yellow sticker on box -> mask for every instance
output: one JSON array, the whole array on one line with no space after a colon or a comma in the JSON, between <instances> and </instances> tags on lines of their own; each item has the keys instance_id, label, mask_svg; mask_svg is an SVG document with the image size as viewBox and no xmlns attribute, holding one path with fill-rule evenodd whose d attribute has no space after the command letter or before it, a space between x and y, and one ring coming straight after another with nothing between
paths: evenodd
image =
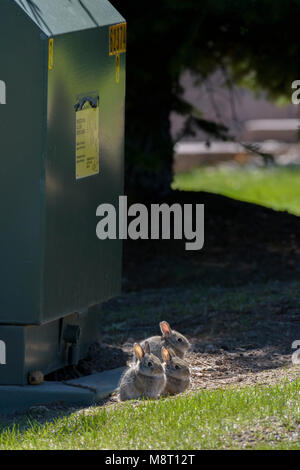
<instances>
[{"instance_id":1,"label":"yellow sticker on box","mask_svg":"<svg viewBox=\"0 0 300 470\"><path fill-rule=\"evenodd\" d=\"M109 54L110 56L126 52L127 40L127 23L125 22L123 23L118 24L111 26L110 25L109 36Z\"/></svg>"},{"instance_id":2,"label":"yellow sticker on box","mask_svg":"<svg viewBox=\"0 0 300 470\"><path fill-rule=\"evenodd\" d=\"M76 112L76 179L79 179L91 176L99 173L99 107L94 108L84 109Z\"/></svg>"}]
</instances>

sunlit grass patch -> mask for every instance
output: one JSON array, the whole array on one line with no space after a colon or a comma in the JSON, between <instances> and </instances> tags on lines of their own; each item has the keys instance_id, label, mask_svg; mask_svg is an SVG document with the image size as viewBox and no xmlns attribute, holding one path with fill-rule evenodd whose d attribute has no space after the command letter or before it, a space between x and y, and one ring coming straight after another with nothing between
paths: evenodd
<instances>
[{"instance_id":1,"label":"sunlit grass patch","mask_svg":"<svg viewBox=\"0 0 300 470\"><path fill-rule=\"evenodd\" d=\"M86 413L79 412L41 424L36 421L28 422L24 428L0 426L0 449L171 449L211 449L245 447L260 448L300 448L300 442L295 431L300 421L300 381L282 383L275 386L261 386L212 390L203 390L195 394L163 400L142 402L138 404L130 402L109 408L95 408ZM243 436L248 436L250 431L256 440L251 439L249 445ZM273 434L278 437L273 439Z\"/></svg>"},{"instance_id":2,"label":"sunlit grass patch","mask_svg":"<svg viewBox=\"0 0 300 470\"><path fill-rule=\"evenodd\" d=\"M203 167L195 169L187 173L179 173L174 176L173 189L178 189L188 191L204 191L223 195L243 201L259 204L276 210L287 211L296 215L300 215L300 169L298 166L290 167L278 167L262 168L258 167L252 169L221 166L217 167Z\"/></svg>"}]
</instances>

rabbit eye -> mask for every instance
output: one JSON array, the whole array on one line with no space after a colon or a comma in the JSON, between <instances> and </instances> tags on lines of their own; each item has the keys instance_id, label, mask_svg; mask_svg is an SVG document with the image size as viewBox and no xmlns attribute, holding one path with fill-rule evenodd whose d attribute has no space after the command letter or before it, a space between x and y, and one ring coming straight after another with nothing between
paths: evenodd
<instances>
[{"instance_id":1,"label":"rabbit eye","mask_svg":"<svg viewBox=\"0 0 300 470\"><path fill-rule=\"evenodd\" d=\"M182 338L178 338L178 342L182 342Z\"/></svg>"},{"instance_id":2,"label":"rabbit eye","mask_svg":"<svg viewBox=\"0 0 300 470\"><path fill-rule=\"evenodd\" d=\"M177 365L175 365L175 369L179 369L179 366Z\"/></svg>"},{"instance_id":3,"label":"rabbit eye","mask_svg":"<svg viewBox=\"0 0 300 470\"><path fill-rule=\"evenodd\" d=\"M152 362L149 361L148 363L148 367L152 367L153 363L152 365Z\"/></svg>"}]
</instances>

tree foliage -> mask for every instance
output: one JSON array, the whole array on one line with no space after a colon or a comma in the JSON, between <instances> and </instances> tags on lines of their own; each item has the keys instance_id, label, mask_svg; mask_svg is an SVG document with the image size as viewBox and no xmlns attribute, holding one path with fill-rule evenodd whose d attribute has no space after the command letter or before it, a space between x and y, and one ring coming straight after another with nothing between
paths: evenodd
<instances>
[{"instance_id":1,"label":"tree foliage","mask_svg":"<svg viewBox=\"0 0 300 470\"><path fill-rule=\"evenodd\" d=\"M228 136L226 128L220 123L207 121L204 115L184 100L180 80L183 71L189 70L200 83L218 68L224 70L224 85L243 84L255 90L265 90L271 99L290 98L292 81L300 77L300 51L299 32L300 0L159 0L143 2L139 0L111 0L115 7L121 12L128 22L127 84L126 164L127 172L126 178L127 188L133 187L157 191L169 188L173 150L173 144L170 131L170 113L174 111L186 117L183 133L192 133L196 126L217 137L225 140Z\"/></svg>"}]
</instances>

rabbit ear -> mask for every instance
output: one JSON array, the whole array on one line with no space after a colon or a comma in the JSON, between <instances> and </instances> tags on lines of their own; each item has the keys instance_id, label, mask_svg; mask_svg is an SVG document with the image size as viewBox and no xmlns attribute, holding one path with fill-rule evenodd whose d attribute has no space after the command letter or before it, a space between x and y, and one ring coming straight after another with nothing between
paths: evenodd
<instances>
[{"instance_id":1,"label":"rabbit ear","mask_svg":"<svg viewBox=\"0 0 300 470\"><path fill-rule=\"evenodd\" d=\"M150 345L148 341L145 341L145 344L144 349L145 353L150 354Z\"/></svg>"},{"instance_id":2,"label":"rabbit ear","mask_svg":"<svg viewBox=\"0 0 300 470\"><path fill-rule=\"evenodd\" d=\"M176 355L173 349L171 348L168 349L168 350L171 357L175 357Z\"/></svg>"},{"instance_id":3,"label":"rabbit ear","mask_svg":"<svg viewBox=\"0 0 300 470\"><path fill-rule=\"evenodd\" d=\"M171 358L169 351L164 347L162 347L161 354L162 352L162 357L164 362L169 362Z\"/></svg>"},{"instance_id":4,"label":"rabbit ear","mask_svg":"<svg viewBox=\"0 0 300 470\"><path fill-rule=\"evenodd\" d=\"M141 361L144 355L144 352L142 348L139 344L135 343L134 346L134 351L137 358L137 359Z\"/></svg>"},{"instance_id":5,"label":"rabbit ear","mask_svg":"<svg viewBox=\"0 0 300 470\"><path fill-rule=\"evenodd\" d=\"M161 322L160 323L160 328L163 335L164 336L169 336L171 333L171 328L167 321L163 321Z\"/></svg>"}]
</instances>

